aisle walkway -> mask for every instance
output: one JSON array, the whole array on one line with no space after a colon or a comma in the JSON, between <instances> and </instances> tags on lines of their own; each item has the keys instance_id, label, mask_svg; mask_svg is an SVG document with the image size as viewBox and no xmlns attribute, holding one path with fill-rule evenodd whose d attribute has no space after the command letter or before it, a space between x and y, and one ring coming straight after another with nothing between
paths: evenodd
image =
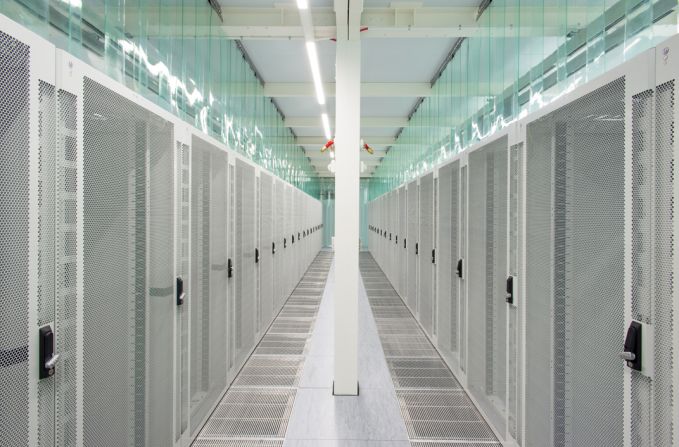
<instances>
[{"instance_id":1,"label":"aisle walkway","mask_svg":"<svg viewBox=\"0 0 679 447\"><path fill-rule=\"evenodd\" d=\"M324 289L333 254L327 250L319 253L251 356L203 428L193 447L282 447L289 420L298 390L301 373L319 305Z\"/></svg>"},{"instance_id":2,"label":"aisle walkway","mask_svg":"<svg viewBox=\"0 0 679 447\"><path fill-rule=\"evenodd\" d=\"M402 415L413 447L487 447L500 445L492 431L425 335L412 315L377 264L369 253L361 253L360 270L377 326L389 369L395 388Z\"/></svg>"},{"instance_id":3,"label":"aisle walkway","mask_svg":"<svg viewBox=\"0 0 679 447\"><path fill-rule=\"evenodd\" d=\"M334 357L334 291L335 277L333 268L330 273L310 345L285 442L285 447L410 447L407 431L400 413L399 406L371 311L364 288L359 284L359 382L360 392L358 397L332 397Z\"/></svg>"}]
</instances>

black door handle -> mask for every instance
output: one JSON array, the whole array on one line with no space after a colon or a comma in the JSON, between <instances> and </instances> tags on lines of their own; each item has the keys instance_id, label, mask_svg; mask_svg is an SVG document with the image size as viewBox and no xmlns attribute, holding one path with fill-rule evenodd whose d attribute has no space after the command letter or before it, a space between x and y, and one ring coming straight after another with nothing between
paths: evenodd
<instances>
[{"instance_id":1,"label":"black door handle","mask_svg":"<svg viewBox=\"0 0 679 447\"><path fill-rule=\"evenodd\" d=\"M432 264L435 264L436 262L436 250L434 249L432 249Z\"/></svg>"},{"instance_id":2,"label":"black door handle","mask_svg":"<svg viewBox=\"0 0 679 447\"><path fill-rule=\"evenodd\" d=\"M458 278L463 278L463 259L459 259L457 264L456 271Z\"/></svg>"},{"instance_id":3,"label":"black door handle","mask_svg":"<svg viewBox=\"0 0 679 447\"><path fill-rule=\"evenodd\" d=\"M259 261L259 252L258 248L255 248L255 263L258 263Z\"/></svg>"},{"instance_id":4,"label":"black door handle","mask_svg":"<svg viewBox=\"0 0 679 447\"><path fill-rule=\"evenodd\" d=\"M634 370L641 371L642 369L642 324L636 321L632 321L628 329L624 344L624 351L620 353L621 358L626 361L627 366Z\"/></svg>"},{"instance_id":5,"label":"black door handle","mask_svg":"<svg viewBox=\"0 0 679 447\"><path fill-rule=\"evenodd\" d=\"M508 276L506 280L506 302L509 304L514 304L514 277L512 276Z\"/></svg>"},{"instance_id":6,"label":"black door handle","mask_svg":"<svg viewBox=\"0 0 679 447\"><path fill-rule=\"evenodd\" d=\"M419 243L416 242L415 247L415 254L418 255L419 255Z\"/></svg>"},{"instance_id":7,"label":"black door handle","mask_svg":"<svg viewBox=\"0 0 679 447\"><path fill-rule=\"evenodd\" d=\"M55 372L57 359L59 358L59 355L54 353L55 345L55 340L54 333L50 325L39 328L39 356L40 360L39 371L39 378L44 379L53 376Z\"/></svg>"},{"instance_id":8,"label":"black door handle","mask_svg":"<svg viewBox=\"0 0 679 447\"><path fill-rule=\"evenodd\" d=\"M233 263L231 258L229 258L227 262L227 270L228 278L232 278L233 276L234 269L233 267Z\"/></svg>"},{"instance_id":9,"label":"black door handle","mask_svg":"<svg viewBox=\"0 0 679 447\"><path fill-rule=\"evenodd\" d=\"M176 290L177 288L176 297L176 304L179 306L183 305L184 303L185 298L184 283L183 279L181 277L177 277L176 280Z\"/></svg>"},{"instance_id":10,"label":"black door handle","mask_svg":"<svg viewBox=\"0 0 679 447\"><path fill-rule=\"evenodd\" d=\"M272 242L272 254L274 254L275 256L276 251L275 242Z\"/></svg>"}]
</instances>

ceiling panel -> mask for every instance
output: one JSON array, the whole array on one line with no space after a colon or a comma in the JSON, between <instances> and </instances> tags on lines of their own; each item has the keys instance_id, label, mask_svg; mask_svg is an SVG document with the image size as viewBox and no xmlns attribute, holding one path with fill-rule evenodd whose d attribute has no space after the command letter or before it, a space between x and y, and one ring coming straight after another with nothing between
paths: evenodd
<instances>
[{"instance_id":1,"label":"ceiling panel","mask_svg":"<svg viewBox=\"0 0 679 447\"><path fill-rule=\"evenodd\" d=\"M362 82L429 82L453 46L454 39L436 38L419 39L395 38L374 38L362 40Z\"/></svg>"},{"instance_id":2,"label":"ceiling panel","mask_svg":"<svg viewBox=\"0 0 679 447\"><path fill-rule=\"evenodd\" d=\"M384 116L389 117L399 117L408 116L417 100L416 98L390 97L363 97L361 100L361 116L366 117L380 117Z\"/></svg>"},{"instance_id":3,"label":"ceiling panel","mask_svg":"<svg viewBox=\"0 0 679 447\"><path fill-rule=\"evenodd\" d=\"M243 41L244 46L257 69L265 82L313 82L310 70L304 40L271 40L249 40ZM331 41L318 41L317 48L322 77L324 82L334 82L335 76L335 43Z\"/></svg>"}]
</instances>

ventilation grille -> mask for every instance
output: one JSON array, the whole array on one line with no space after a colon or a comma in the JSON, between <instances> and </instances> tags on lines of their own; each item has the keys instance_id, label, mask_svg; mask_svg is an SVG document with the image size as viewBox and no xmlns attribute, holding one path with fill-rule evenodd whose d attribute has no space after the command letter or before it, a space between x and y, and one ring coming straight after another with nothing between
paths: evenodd
<instances>
[{"instance_id":1,"label":"ventilation grille","mask_svg":"<svg viewBox=\"0 0 679 447\"><path fill-rule=\"evenodd\" d=\"M227 330L220 315L226 315L227 289L228 285L226 224L228 204L227 200L227 172L228 162L226 153L215 146L193 135L191 153L191 266L190 297L186 303L190 306L191 320L191 382L190 386L191 412L191 433L195 432L215 403L220 391L226 386L227 358L223 340L227 340Z\"/></svg>"},{"instance_id":2,"label":"ventilation grille","mask_svg":"<svg viewBox=\"0 0 679 447\"><path fill-rule=\"evenodd\" d=\"M625 80L620 78L527 126L527 201L526 344L526 383L532 384L526 390L526 445L538 445L548 439L555 445L589 446L606 444L623 445L624 365L617 355L620 349L620 334L624 334L624 214Z\"/></svg>"},{"instance_id":3,"label":"ventilation grille","mask_svg":"<svg viewBox=\"0 0 679 447\"><path fill-rule=\"evenodd\" d=\"M462 389L459 383L440 357L402 301L393 302L383 307L384 298L367 290L368 298L376 323L381 342L410 439L414 445L427 441L440 441L442 446L448 442L457 446L474 445L474 442L483 442L483 445L500 445L490 428ZM379 269L370 255L364 252L360 257L360 273L369 272L372 277Z\"/></svg>"},{"instance_id":4,"label":"ventilation grille","mask_svg":"<svg viewBox=\"0 0 679 447\"><path fill-rule=\"evenodd\" d=\"M417 283L418 273L418 261L415 255L415 248L419 238L419 209L418 200L419 194L417 182L412 182L408 184L407 195L407 212L408 216L406 248L407 252L406 258L407 260L407 289L406 302L411 311L416 312L417 308L417 303L418 287Z\"/></svg>"},{"instance_id":5,"label":"ventilation grille","mask_svg":"<svg viewBox=\"0 0 679 447\"><path fill-rule=\"evenodd\" d=\"M305 351L318 308L317 304L303 307L312 311L309 317L303 319L287 317L285 313L302 306L286 303L267 333L262 339L254 353L246 363L204 427L194 445L205 446L280 446L283 442L302 371ZM321 266L326 275L329 271L330 263L325 262L331 254L319 253L314 263L317 267ZM300 333L300 326L306 330ZM307 280L306 275L301 281Z\"/></svg>"},{"instance_id":6,"label":"ventilation grille","mask_svg":"<svg viewBox=\"0 0 679 447\"><path fill-rule=\"evenodd\" d=\"M3 268L3 279L0 288L3 312L0 312L0 388L4 391L0 403L0 415L3 419L0 435L0 445L28 445L28 334L29 290L29 220L30 124L30 51L29 47L0 31L0 126L0 146L3 155L0 164L0 205L2 209L0 216L1 239L0 261Z\"/></svg>"}]
</instances>

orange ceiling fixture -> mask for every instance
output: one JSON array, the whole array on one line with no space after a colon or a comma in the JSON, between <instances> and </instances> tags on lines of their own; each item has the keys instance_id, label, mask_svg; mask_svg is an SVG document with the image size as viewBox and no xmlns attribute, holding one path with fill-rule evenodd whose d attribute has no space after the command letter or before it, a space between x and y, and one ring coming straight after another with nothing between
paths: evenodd
<instances>
[{"instance_id":1,"label":"orange ceiling fixture","mask_svg":"<svg viewBox=\"0 0 679 447\"><path fill-rule=\"evenodd\" d=\"M321 147L321 153L323 153L329 150L334 153L335 148L334 139L330 139L332 140L327 141L325 145ZM361 144L360 148L365 151L372 155L374 152L373 148L362 140L361 138Z\"/></svg>"}]
</instances>

